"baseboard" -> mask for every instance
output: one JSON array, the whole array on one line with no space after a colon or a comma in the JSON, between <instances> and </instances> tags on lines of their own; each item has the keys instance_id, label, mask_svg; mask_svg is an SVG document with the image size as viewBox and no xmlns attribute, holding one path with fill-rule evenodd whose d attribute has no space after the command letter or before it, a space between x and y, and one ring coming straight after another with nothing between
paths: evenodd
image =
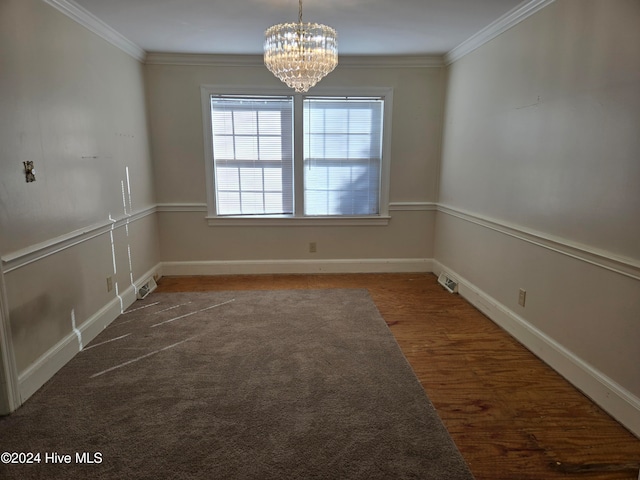
<instances>
[{"instance_id":1,"label":"baseboard","mask_svg":"<svg viewBox=\"0 0 640 480\"><path fill-rule=\"evenodd\" d=\"M76 355L81 351L78 334L82 340L82 346L86 346L127 308L136 301L136 293L138 288L157 273L161 266L157 265L144 274L136 281L121 293L111 300L91 317L78 326L77 331L71 332L50 349L18 376L18 387L21 405L49 380Z\"/></svg>"},{"instance_id":2,"label":"baseboard","mask_svg":"<svg viewBox=\"0 0 640 480\"><path fill-rule=\"evenodd\" d=\"M324 273L389 273L412 272L433 272L432 260L425 258L405 258L403 259L363 259L317 260L276 260L232 261L170 262L162 262L161 271L163 275L220 275L243 274L301 274Z\"/></svg>"},{"instance_id":3,"label":"baseboard","mask_svg":"<svg viewBox=\"0 0 640 480\"><path fill-rule=\"evenodd\" d=\"M525 319L518 315L449 268L433 260L434 272L438 274L444 270L458 281L458 293L537 356L587 396L640 439L640 399L610 378L590 365L560 344L530 324Z\"/></svg>"}]
</instances>

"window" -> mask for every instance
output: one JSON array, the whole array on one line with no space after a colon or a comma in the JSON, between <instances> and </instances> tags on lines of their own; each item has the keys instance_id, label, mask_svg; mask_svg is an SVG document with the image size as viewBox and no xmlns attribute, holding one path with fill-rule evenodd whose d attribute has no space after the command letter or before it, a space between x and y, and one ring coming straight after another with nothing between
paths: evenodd
<instances>
[{"instance_id":1,"label":"window","mask_svg":"<svg viewBox=\"0 0 640 480\"><path fill-rule=\"evenodd\" d=\"M382 154L382 116L384 100L380 99L314 97L304 99L304 124L303 128L304 150L304 215L379 215L379 197Z\"/></svg>"},{"instance_id":2,"label":"window","mask_svg":"<svg viewBox=\"0 0 640 480\"><path fill-rule=\"evenodd\" d=\"M266 224L270 220L283 220L288 224L303 220L308 223L324 219L350 219L357 223L365 219L377 219L388 221L389 122L390 118L391 92L386 89L367 89L361 94L319 95L283 95L281 91L247 90L216 87L202 87L203 117L205 124L205 142L209 219L218 225L227 220L233 224L250 219Z\"/></svg>"},{"instance_id":3,"label":"window","mask_svg":"<svg viewBox=\"0 0 640 480\"><path fill-rule=\"evenodd\" d=\"M211 117L217 215L244 215L293 214L293 162L292 135L293 103L291 97L281 97L211 96Z\"/></svg>"}]
</instances>

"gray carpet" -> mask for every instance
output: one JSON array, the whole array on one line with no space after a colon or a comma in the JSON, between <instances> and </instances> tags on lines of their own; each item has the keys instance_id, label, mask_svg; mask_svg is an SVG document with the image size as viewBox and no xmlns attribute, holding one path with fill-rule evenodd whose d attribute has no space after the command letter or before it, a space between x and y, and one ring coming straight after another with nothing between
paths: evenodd
<instances>
[{"instance_id":1,"label":"gray carpet","mask_svg":"<svg viewBox=\"0 0 640 480\"><path fill-rule=\"evenodd\" d=\"M0 479L61 478L128 479L469 479L473 478L366 290L335 290L254 291L153 294L133 305L14 414L0 419L0 452L39 452L40 463L26 465L0 464ZM63 455L71 455L71 464L51 464ZM77 453L96 463L80 465Z\"/></svg>"}]
</instances>

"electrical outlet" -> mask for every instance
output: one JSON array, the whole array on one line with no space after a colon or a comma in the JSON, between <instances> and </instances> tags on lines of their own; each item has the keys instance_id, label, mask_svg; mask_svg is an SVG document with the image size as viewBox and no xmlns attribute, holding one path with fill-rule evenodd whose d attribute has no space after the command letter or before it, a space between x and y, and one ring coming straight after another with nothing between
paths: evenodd
<instances>
[{"instance_id":1,"label":"electrical outlet","mask_svg":"<svg viewBox=\"0 0 640 480\"><path fill-rule=\"evenodd\" d=\"M107 288L107 292L111 292L113 289L113 278L110 276L106 278Z\"/></svg>"},{"instance_id":2,"label":"electrical outlet","mask_svg":"<svg viewBox=\"0 0 640 480\"><path fill-rule=\"evenodd\" d=\"M317 245L316 242L310 242L309 245L309 253L316 253L317 249Z\"/></svg>"},{"instance_id":3,"label":"electrical outlet","mask_svg":"<svg viewBox=\"0 0 640 480\"><path fill-rule=\"evenodd\" d=\"M523 307L525 306L526 298L526 292L524 289L520 289L519 292L518 304Z\"/></svg>"}]
</instances>

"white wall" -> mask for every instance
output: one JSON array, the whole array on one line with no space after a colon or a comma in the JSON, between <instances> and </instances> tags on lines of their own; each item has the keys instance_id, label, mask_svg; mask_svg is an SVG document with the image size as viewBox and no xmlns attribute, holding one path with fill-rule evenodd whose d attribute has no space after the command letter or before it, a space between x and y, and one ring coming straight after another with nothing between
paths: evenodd
<instances>
[{"instance_id":1,"label":"white wall","mask_svg":"<svg viewBox=\"0 0 640 480\"><path fill-rule=\"evenodd\" d=\"M444 77L442 68L397 66L393 68L340 66L320 83L325 87L343 87L364 86L393 88L393 115L390 196L393 209L389 226L323 227L268 227L208 226L205 220L206 186L200 85L281 86L280 82L263 66L259 58L245 66L159 64L154 61L146 66L148 98L157 195L161 210L159 217L162 257L169 272L189 273L187 262L212 265L210 270L197 269L197 273L215 273L235 262L269 262L269 271L286 271L290 262L301 261L299 268L314 270L308 261L319 261L321 271L332 261L353 261L349 269L366 268L367 262L380 266L387 261L407 260L406 269L426 269L424 261L433 257L433 224L435 216L433 205L437 198L437 188ZM308 242L317 241L317 254L308 253ZM177 56L178 61L190 60Z\"/></svg>"},{"instance_id":2,"label":"white wall","mask_svg":"<svg viewBox=\"0 0 640 480\"><path fill-rule=\"evenodd\" d=\"M442 268L455 272L466 285L469 297L555 367L638 434L640 430L640 192L640 3L635 0L557 0L531 17L449 66L440 190L441 207L437 217L435 255ZM527 291L526 307L517 304L519 287Z\"/></svg>"},{"instance_id":3,"label":"white wall","mask_svg":"<svg viewBox=\"0 0 640 480\"><path fill-rule=\"evenodd\" d=\"M159 261L152 166L149 150L142 64L39 0L5 0L0 3L0 38L2 65L0 75L0 242L8 317L3 320L11 331L22 402L79 348L76 332L83 334L85 345L135 294L131 283L144 279ZM22 161L35 161L36 182L26 184ZM107 291L106 276L113 276L121 298Z\"/></svg>"}]
</instances>

